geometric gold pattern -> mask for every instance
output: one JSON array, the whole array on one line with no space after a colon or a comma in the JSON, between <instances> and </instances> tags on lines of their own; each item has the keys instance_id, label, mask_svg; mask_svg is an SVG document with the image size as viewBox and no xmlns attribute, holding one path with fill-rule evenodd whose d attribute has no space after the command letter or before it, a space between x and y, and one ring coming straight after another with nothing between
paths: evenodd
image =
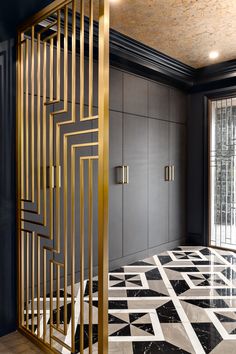
<instances>
[{"instance_id":1,"label":"geometric gold pattern","mask_svg":"<svg viewBox=\"0 0 236 354\"><path fill-rule=\"evenodd\" d=\"M19 329L49 352L57 352L60 346L74 353L76 329L75 316L79 310L80 336L80 352L83 353L85 306L83 298L85 271L90 279L89 296L89 348L92 353L93 320L92 299L94 259L98 257L98 319L99 323L98 338L99 353L107 353L108 341L108 275L108 235L108 189L109 109L108 105L109 89L109 0L99 0L98 76L95 88L94 33L93 0L80 0L80 16L76 15L77 0L56 0L20 27L18 34L17 100L18 118L17 136L18 178L18 208L19 274L18 291ZM75 288L76 280L80 281L80 299L79 308L75 308ZM85 30L87 22L84 11L85 5L89 5L88 33L89 37L87 42ZM98 92L98 108L95 107L94 98ZM65 342L69 330L71 334L70 342ZM65 309L62 316L60 311L62 304ZM77 21L79 21L80 30L77 34ZM95 258L95 246L98 253Z\"/></svg>"}]
</instances>

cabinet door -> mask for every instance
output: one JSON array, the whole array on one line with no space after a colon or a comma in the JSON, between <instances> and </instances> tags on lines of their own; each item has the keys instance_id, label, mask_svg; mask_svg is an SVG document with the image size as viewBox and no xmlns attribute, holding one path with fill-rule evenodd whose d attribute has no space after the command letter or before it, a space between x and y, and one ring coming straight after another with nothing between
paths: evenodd
<instances>
[{"instance_id":1,"label":"cabinet door","mask_svg":"<svg viewBox=\"0 0 236 354\"><path fill-rule=\"evenodd\" d=\"M186 122L187 112L187 95L181 91L177 90L178 89L171 88L170 91L170 121L178 123L184 123Z\"/></svg>"},{"instance_id":2,"label":"cabinet door","mask_svg":"<svg viewBox=\"0 0 236 354\"><path fill-rule=\"evenodd\" d=\"M128 255L134 253L147 249L147 124L148 120L147 118L128 115L124 115L124 148L123 152L124 164L128 165L130 169L130 180L129 184L123 186L123 229L124 251L124 255Z\"/></svg>"},{"instance_id":3,"label":"cabinet door","mask_svg":"<svg viewBox=\"0 0 236 354\"><path fill-rule=\"evenodd\" d=\"M169 241L173 241L179 239L185 238L186 228L186 194L185 190L186 178L186 127L183 125L172 123L170 123L170 165L175 166L175 172L174 181L169 183Z\"/></svg>"},{"instance_id":4,"label":"cabinet door","mask_svg":"<svg viewBox=\"0 0 236 354\"><path fill-rule=\"evenodd\" d=\"M149 221L149 248L168 242L168 191L169 183L165 179L165 166L168 166L169 162L169 123L153 119L149 119L149 199Z\"/></svg>"},{"instance_id":5,"label":"cabinet door","mask_svg":"<svg viewBox=\"0 0 236 354\"><path fill-rule=\"evenodd\" d=\"M165 120L169 121L169 92L170 90L168 86L162 85L158 83L152 82L150 81L148 84L149 89L148 100L148 113L149 117Z\"/></svg>"},{"instance_id":6,"label":"cabinet door","mask_svg":"<svg viewBox=\"0 0 236 354\"><path fill-rule=\"evenodd\" d=\"M116 183L116 167L122 165L122 113L114 112L110 111L110 178L109 201L109 252L110 261L122 257L122 185Z\"/></svg>"}]
</instances>

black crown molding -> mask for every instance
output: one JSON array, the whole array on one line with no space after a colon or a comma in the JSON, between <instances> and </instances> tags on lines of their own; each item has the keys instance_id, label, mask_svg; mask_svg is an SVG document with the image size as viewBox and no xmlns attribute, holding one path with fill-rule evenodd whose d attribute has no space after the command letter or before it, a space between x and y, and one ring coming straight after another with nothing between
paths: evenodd
<instances>
[{"instance_id":1,"label":"black crown molding","mask_svg":"<svg viewBox=\"0 0 236 354\"><path fill-rule=\"evenodd\" d=\"M127 36L110 28L110 61L111 65L157 81L172 85L176 87L191 93L206 91L214 89L232 86L236 85L236 60L227 61L198 69L189 66ZM89 44L89 20L85 16L85 45ZM94 25L94 48L98 49L98 24L95 20ZM79 36L80 30L80 15L77 13L77 33ZM69 27L71 32L72 15L70 10L69 17ZM98 52L95 49L95 58ZM47 20L52 21L53 17Z\"/></svg>"}]
</instances>

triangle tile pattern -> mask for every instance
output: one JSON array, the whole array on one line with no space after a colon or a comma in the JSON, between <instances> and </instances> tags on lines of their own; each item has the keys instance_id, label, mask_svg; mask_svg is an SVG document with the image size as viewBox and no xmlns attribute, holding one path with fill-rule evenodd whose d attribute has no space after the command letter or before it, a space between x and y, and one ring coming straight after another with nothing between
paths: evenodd
<instances>
[{"instance_id":1,"label":"triangle tile pattern","mask_svg":"<svg viewBox=\"0 0 236 354\"><path fill-rule=\"evenodd\" d=\"M164 252L154 257L138 261L110 272L109 277L109 312L108 316L109 326L109 340L110 352L117 352L129 354L180 353L210 353L215 354L232 352L232 348L236 348L236 268L236 255L231 252L215 250L205 247L179 247L171 252ZM98 325L97 321L98 305L98 281L96 277L93 281L93 340L95 351L98 339ZM53 318L48 317L47 323L48 327L51 321L55 326L59 317L59 325L64 326L64 303L60 301L59 312L57 317L57 293L53 292ZM89 284L87 280L84 291L84 306L85 310L84 331L84 348L88 351L89 325L88 320ZM76 340L75 354L80 352L80 317L78 316L75 336ZM37 332L37 318L28 313L29 328ZM68 288L67 320L69 326L71 318L71 294ZM79 308L79 292L74 301ZM60 289L60 298L64 298L64 290ZM224 277L231 282L232 286L224 281ZM190 287L190 282L194 284L194 288ZM46 297L49 302L50 293ZM189 283L185 280L189 277ZM71 333L66 335L70 337Z\"/></svg>"}]
</instances>

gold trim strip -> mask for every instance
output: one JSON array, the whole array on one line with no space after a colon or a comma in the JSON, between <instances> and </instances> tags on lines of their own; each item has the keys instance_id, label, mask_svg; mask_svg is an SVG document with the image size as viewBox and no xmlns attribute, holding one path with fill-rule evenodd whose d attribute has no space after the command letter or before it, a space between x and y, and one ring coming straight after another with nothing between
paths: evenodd
<instances>
[{"instance_id":1,"label":"gold trim strip","mask_svg":"<svg viewBox=\"0 0 236 354\"><path fill-rule=\"evenodd\" d=\"M89 20L89 116L93 116L93 64L93 20L94 20L93 15L93 0L89 0L90 13Z\"/></svg>"},{"instance_id":2,"label":"gold trim strip","mask_svg":"<svg viewBox=\"0 0 236 354\"><path fill-rule=\"evenodd\" d=\"M84 160L80 160L80 354L84 354L84 230L84 177Z\"/></svg>"},{"instance_id":3,"label":"gold trim strip","mask_svg":"<svg viewBox=\"0 0 236 354\"><path fill-rule=\"evenodd\" d=\"M89 184L88 193L88 238L89 260L89 354L92 354L93 350L92 345L93 347L93 160L89 158L88 175Z\"/></svg>"},{"instance_id":4,"label":"gold trim strip","mask_svg":"<svg viewBox=\"0 0 236 354\"><path fill-rule=\"evenodd\" d=\"M35 135L34 122L34 118L35 114L34 109L34 99L35 99L34 95L35 75L34 77L35 71L35 52L34 43L35 45L34 39L35 29L34 31L34 26L32 26L31 39L31 199L33 204L35 200L35 192L34 194L35 188L35 166L34 162L35 156L34 157L35 147L35 138L34 133Z\"/></svg>"},{"instance_id":5,"label":"gold trim strip","mask_svg":"<svg viewBox=\"0 0 236 354\"><path fill-rule=\"evenodd\" d=\"M34 332L34 296L35 278L35 266L34 268L35 262L35 232L32 232L31 235L31 330L33 334Z\"/></svg>"},{"instance_id":6,"label":"gold trim strip","mask_svg":"<svg viewBox=\"0 0 236 354\"><path fill-rule=\"evenodd\" d=\"M80 121L82 121L84 117L84 0L80 0Z\"/></svg>"},{"instance_id":7,"label":"gold trim strip","mask_svg":"<svg viewBox=\"0 0 236 354\"><path fill-rule=\"evenodd\" d=\"M25 147L26 151L25 156L25 163L26 169L25 174L26 192L25 196L26 200L29 200L29 150L29 116L28 118L29 107L28 103L29 95L28 85L29 79L28 77L29 73L29 63L28 59L29 53L28 55L29 48L28 50L29 45L29 41L30 40L26 39L25 50L26 51L25 56L26 54L25 63L26 68L25 71L25 101L26 99L25 108Z\"/></svg>"},{"instance_id":8,"label":"gold trim strip","mask_svg":"<svg viewBox=\"0 0 236 354\"><path fill-rule=\"evenodd\" d=\"M99 126L99 144L98 183L98 291L99 295L98 302L98 354L108 354L108 224L109 202L109 118L109 5L110 7L109 0L104 0L99 2L99 91L99 118L98 122Z\"/></svg>"}]
</instances>

